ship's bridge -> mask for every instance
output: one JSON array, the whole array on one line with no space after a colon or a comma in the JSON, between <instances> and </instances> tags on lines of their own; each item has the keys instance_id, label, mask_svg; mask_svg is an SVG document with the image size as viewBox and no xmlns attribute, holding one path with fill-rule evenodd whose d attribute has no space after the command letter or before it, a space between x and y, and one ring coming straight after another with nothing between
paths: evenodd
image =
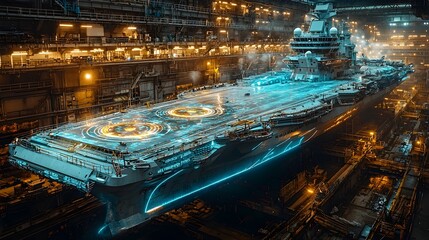
<instances>
[{"instance_id":1,"label":"ship's bridge","mask_svg":"<svg viewBox=\"0 0 429 240\"><path fill-rule=\"evenodd\" d=\"M318 35L305 35L301 37L295 37L291 43L291 47L295 52L304 53L308 51L318 54L323 54L332 53L338 51L340 43L337 41L337 37Z\"/></svg>"},{"instance_id":2,"label":"ship's bridge","mask_svg":"<svg viewBox=\"0 0 429 240\"><path fill-rule=\"evenodd\" d=\"M296 52L301 53L305 53L309 51L316 54L324 54L335 53L339 50L340 44L338 40L338 29L332 26L331 21L332 17L336 15L336 14L331 3L325 3L321 4L317 4L315 10L309 14L316 18L311 22L308 32L304 33L302 31L299 27L294 30L294 37L291 43L291 48Z\"/></svg>"},{"instance_id":3,"label":"ship's bridge","mask_svg":"<svg viewBox=\"0 0 429 240\"><path fill-rule=\"evenodd\" d=\"M338 30L333 27L328 32L327 27L328 27L325 21L317 20L312 20L308 33L302 33L301 29L298 28L294 30L294 37L291 43L291 47L294 51L302 53L309 51L319 54L323 54L332 53L338 51L340 44L338 40Z\"/></svg>"}]
</instances>

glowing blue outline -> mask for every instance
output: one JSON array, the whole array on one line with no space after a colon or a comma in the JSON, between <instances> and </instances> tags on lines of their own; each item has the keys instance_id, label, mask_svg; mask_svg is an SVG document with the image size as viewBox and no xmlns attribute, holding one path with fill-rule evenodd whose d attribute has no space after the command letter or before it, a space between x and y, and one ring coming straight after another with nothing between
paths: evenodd
<instances>
[{"instance_id":1,"label":"glowing blue outline","mask_svg":"<svg viewBox=\"0 0 429 240\"><path fill-rule=\"evenodd\" d=\"M145 209L145 213L150 212L150 209L149 211L147 210L149 202L149 201L152 197L154 193L159 187L160 186L167 181L179 173L183 171L183 169L182 169L178 171L165 179L156 186L149 196L148 201L146 203ZM158 208L156 207L157 208L152 208L151 210Z\"/></svg>"},{"instance_id":2,"label":"glowing blue outline","mask_svg":"<svg viewBox=\"0 0 429 240\"><path fill-rule=\"evenodd\" d=\"M105 225L101 227L98 232L98 235L102 234L100 233L109 225Z\"/></svg>"},{"instance_id":3,"label":"glowing blue outline","mask_svg":"<svg viewBox=\"0 0 429 240\"><path fill-rule=\"evenodd\" d=\"M259 147L263 142L260 143L254 147L253 147L251 151L252 151Z\"/></svg>"},{"instance_id":4,"label":"glowing blue outline","mask_svg":"<svg viewBox=\"0 0 429 240\"><path fill-rule=\"evenodd\" d=\"M287 146L285 147L284 151L288 151L287 150L291 144L292 142L293 141L289 142Z\"/></svg>"},{"instance_id":5,"label":"glowing blue outline","mask_svg":"<svg viewBox=\"0 0 429 240\"><path fill-rule=\"evenodd\" d=\"M280 153L270 157L264 160L265 156L264 159L263 157L261 162L257 161L249 167L246 168L230 175L220 179L216 181L214 181L202 187L196 189L187 193L181 195L165 202L148 210L148 206L150 202L155 191L164 183L182 171L183 170L181 170L170 176L157 185L149 196L145 207L145 213L147 213L155 210L176 201L186 197L212 186L229 179L240 174L248 171L266 162L286 153L295 148L301 145L302 142L304 138L304 136L303 136L299 139L298 143L293 146L289 147L293 141L289 142L289 143L285 149Z\"/></svg>"}]
</instances>

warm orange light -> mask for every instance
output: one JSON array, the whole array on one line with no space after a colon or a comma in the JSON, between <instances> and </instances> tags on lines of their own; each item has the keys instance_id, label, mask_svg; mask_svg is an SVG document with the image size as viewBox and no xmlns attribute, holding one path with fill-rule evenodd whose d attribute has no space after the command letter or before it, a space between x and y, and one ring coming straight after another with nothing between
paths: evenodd
<instances>
[{"instance_id":1,"label":"warm orange light","mask_svg":"<svg viewBox=\"0 0 429 240\"><path fill-rule=\"evenodd\" d=\"M92 75L90 73L86 73L84 76L86 80L91 80L92 79Z\"/></svg>"},{"instance_id":2,"label":"warm orange light","mask_svg":"<svg viewBox=\"0 0 429 240\"><path fill-rule=\"evenodd\" d=\"M95 53L100 52L104 52L104 50L100 48L95 48L97 49L90 50L90 52L94 52Z\"/></svg>"},{"instance_id":3,"label":"warm orange light","mask_svg":"<svg viewBox=\"0 0 429 240\"><path fill-rule=\"evenodd\" d=\"M15 56L25 56L29 54L25 51L15 51L10 55Z\"/></svg>"},{"instance_id":4,"label":"warm orange light","mask_svg":"<svg viewBox=\"0 0 429 240\"><path fill-rule=\"evenodd\" d=\"M73 27L73 25L71 24L59 24L60 27Z\"/></svg>"},{"instance_id":5,"label":"warm orange light","mask_svg":"<svg viewBox=\"0 0 429 240\"><path fill-rule=\"evenodd\" d=\"M147 211L147 213L151 213L156 211L162 208L162 206L158 206L156 207L151 209Z\"/></svg>"}]
</instances>

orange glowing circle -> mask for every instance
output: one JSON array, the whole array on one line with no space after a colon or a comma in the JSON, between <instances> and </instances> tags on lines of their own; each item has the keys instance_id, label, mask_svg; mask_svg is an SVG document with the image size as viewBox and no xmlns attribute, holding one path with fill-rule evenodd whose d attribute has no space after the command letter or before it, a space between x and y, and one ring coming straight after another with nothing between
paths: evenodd
<instances>
[{"instance_id":1,"label":"orange glowing circle","mask_svg":"<svg viewBox=\"0 0 429 240\"><path fill-rule=\"evenodd\" d=\"M175 108L168 111L167 112L170 116L182 118L202 118L214 115L216 112L215 110L205 107L177 107L179 108Z\"/></svg>"},{"instance_id":2,"label":"orange glowing circle","mask_svg":"<svg viewBox=\"0 0 429 240\"><path fill-rule=\"evenodd\" d=\"M101 128L101 134L107 137L121 138L130 139L142 139L147 138L160 132L164 129L160 124L155 123L143 122L121 122L119 123L115 123L106 125Z\"/></svg>"},{"instance_id":3,"label":"orange glowing circle","mask_svg":"<svg viewBox=\"0 0 429 240\"><path fill-rule=\"evenodd\" d=\"M124 131L129 132L135 131L136 129L136 127L132 126L130 127L126 127L125 126Z\"/></svg>"}]
</instances>

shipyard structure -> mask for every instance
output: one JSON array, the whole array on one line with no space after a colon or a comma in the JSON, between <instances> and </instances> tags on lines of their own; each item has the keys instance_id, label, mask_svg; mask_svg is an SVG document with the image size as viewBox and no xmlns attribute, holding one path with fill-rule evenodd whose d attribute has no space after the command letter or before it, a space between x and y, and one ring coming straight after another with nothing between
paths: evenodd
<instances>
[{"instance_id":1,"label":"shipyard structure","mask_svg":"<svg viewBox=\"0 0 429 240\"><path fill-rule=\"evenodd\" d=\"M1 14L7 24L16 25L20 30L9 29L2 34L5 43L0 61L2 74L0 120L3 142L8 165L35 176L43 184L47 180L81 194L87 206L97 199L105 210L95 235L102 237L119 236L168 212L215 188L244 175L256 173L261 165L268 167L274 162L293 165L296 159L290 155L356 118L363 118L377 106L385 106L390 94L405 84L416 72L425 73L425 58L396 58L384 53L376 37L381 32L374 25L368 33L349 16L358 6L333 1L249 2L194 2L180 3L136 1L20 1L7 4ZM317 220L328 198L340 185L345 177L331 184L313 182L311 186L318 191L307 209L298 213L310 212L307 223L314 218L319 225L329 228ZM393 111L397 117L416 96L415 82L410 93L404 90ZM265 234L268 239L295 235L281 228ZM372 152L372 147L366 145L355 152L362 155L356 163ZM10 237L20 233L12 226L4 228ZM397 9L412 10L416 5L398 4ZM387 7L382 5L360 11L376 11ZM422 156L426 156L425 143L420 140ZM361 20L366 27L372 19ZM422 102L422 112L429 107ZM300 192L290 189L290 196ZM21 25L11 22L19 18ZM418 10L424 18L425 10ZM410 62L419 59L423 62Z\"/></svg>"}]
</instances>

